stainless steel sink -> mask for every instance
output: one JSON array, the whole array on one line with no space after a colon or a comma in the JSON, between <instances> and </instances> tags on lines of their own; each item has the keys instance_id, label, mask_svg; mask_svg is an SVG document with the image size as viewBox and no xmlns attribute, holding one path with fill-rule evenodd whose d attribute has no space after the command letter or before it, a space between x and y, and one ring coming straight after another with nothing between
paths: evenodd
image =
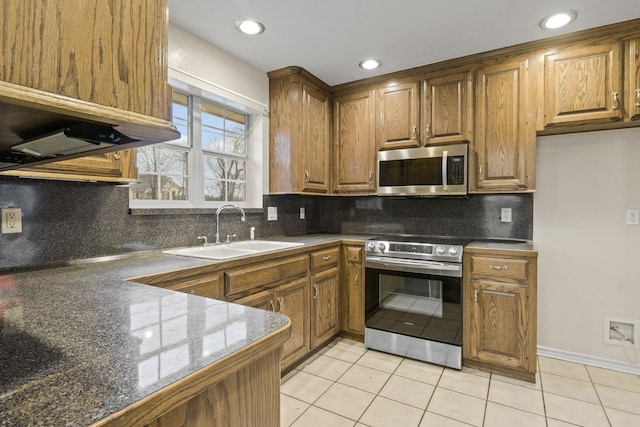
<instances>
[{"instance_id":1,"label":"stainless steel sink","mask_svg":"<svg viewBox=\"0 0 640 427\"><path fill-rule=\"evenodd\" d=\"M304 243L257 240L253 241L240 241L227 244L223 244L207 246L200 246L176 249L163 251L163 253L182 256L220 260L273 251L302 245Z\"/></svg>"}]
</instances>

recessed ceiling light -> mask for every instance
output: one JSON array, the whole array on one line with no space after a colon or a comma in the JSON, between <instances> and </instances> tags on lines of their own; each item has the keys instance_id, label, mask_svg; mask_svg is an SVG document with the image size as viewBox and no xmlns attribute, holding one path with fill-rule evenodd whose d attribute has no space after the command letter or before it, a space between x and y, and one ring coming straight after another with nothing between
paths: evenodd
<instances>
[{"instance_id":1,"label":"recessed ceiling light","mask_svg":"<svg viewBox=\"0 0 640 427\"><path fill-rule=\"evenodd\" d=\"M262 33L265 29L264 25L260 22L252 19L244 19L236 22L236 28L241 32L245 34L252 35L256 35Z\"/></svg>"},{"instance_id":2,"label":"recessed ceiling light","mask_svg":"<svg viewBox=\"0 0 640 427\"><path fill-rule=\"evenodd\" d=\"M382 61L375 59L369 59L362 61L359 63L359 67L360 67L367 70L372 70L377 68L381 66L382 62Z\"/></svg>"},{"instance_id":3,"label":"recessed ceiling light","mask_svg":"<svg viewBox=\"0 0 640 427\"><path fill-rule=\"evenodd\" d=\"M556 29L564 26L575 20L577 16L577 12L570 10L564 11L552 14L540 21L540 27L544 29Z\"/></svg>"}]
</instances>

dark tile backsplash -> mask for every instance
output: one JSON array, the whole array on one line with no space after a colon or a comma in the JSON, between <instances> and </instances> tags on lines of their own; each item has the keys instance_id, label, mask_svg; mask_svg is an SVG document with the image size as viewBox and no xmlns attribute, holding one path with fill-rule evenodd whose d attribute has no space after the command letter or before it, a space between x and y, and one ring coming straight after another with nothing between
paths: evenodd
<instances>
[{"instance_id":1,"label":"dark tile backsplash","mask_svg":"<svg viewBox=\"0 0 640 427\"><path fill-rule=\"evenodd\" d=\"M0 234L0 269L59 264L72 260L119 254L135 251L194 245L198 244L197 235L207 235L212 241L215 234L215 215L210 211L202 214L186 213L167 215L157 215L150 211L137 210L132 214L128 206L128 187L106 184L35 180L0 177L0 207L17 207L22 209L23 232L19 234ZM237 211L229 210L221 215L221 237L235 233L240 240L248 239L250 226L256 227L256 238L284 235L291 236L312 233L396 233L454 235L467 237L532 238L533 198L530 194L520 195L492 195L448 199L311 196L289 195L264 196L264 210L256 209L247 210L247 221L243 224ZM513 222L505 225L499 221L501 207L511 207L513 211ZM267 206L277 206L278 221L267 221L266 210ZM300 206L306 209L306 220L299 219Z\"/></svg>"}]
</instances>

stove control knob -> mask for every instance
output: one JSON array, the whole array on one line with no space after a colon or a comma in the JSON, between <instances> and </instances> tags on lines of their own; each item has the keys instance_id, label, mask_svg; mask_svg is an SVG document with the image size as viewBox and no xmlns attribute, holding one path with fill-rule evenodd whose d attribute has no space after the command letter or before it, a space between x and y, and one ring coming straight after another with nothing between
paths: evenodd
<instances>
[{"instance_id":1,"label":"stove control knob","mask_svg":"<svg viewBox=\"0 0 640 427\"><path fill-rule=\"evenodd\" d=\"M448 253L450 256L454 256L458 255L458 249L454 247L450 247L448 251Z\"/></svg>"},{"instance_id":2,"label":"stove control knob","mask_svg":"<svg viewBox=\"0 0 640 427\"><path fill-rule=\"evenodd\" d=\"M438 246L436 249L436 253L438 256L442 256L446 254L446 250L445 247L441 246Z\"/></svg>"},{"instance_id":3,"label":"stove control knob","mask_svg":"<svg viewBox=\"0 0 640 427\"><path fill-rule=\"evenodd\" d=\"M367 245L367 250L371 251L375 251L376 247L376 246L375 242L368 242Z\"/></svg>"},{"instance_id":4,"label":"stove control knob","mask_svg":"<svg viewBox=\"0 0 640 427\"><path fill-rule=\"evenodd\" d=\"M378 242L378 249L381 251L379 252L384 252L386 250L386 246L385 243L380 242L379 244Z\"/></svg>"}]
</instances>

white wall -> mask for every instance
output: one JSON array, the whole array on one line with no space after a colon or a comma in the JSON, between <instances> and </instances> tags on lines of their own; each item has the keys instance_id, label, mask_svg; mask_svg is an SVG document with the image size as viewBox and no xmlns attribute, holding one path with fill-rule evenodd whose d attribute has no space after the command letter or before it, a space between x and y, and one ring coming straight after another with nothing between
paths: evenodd
<instances>
[{"instance_id":1,"label":"white wall","mask_svg":"<svg viewBox=\"0 0 640 427\"><path fill-rule=\"evenodd\" d=\"M210 95L214 95L220 101L250 114L251 163L249 168L252 174L247 177L250 186L261 188L263 193L268 193L268 128L269 81L266 74L232 55L179 27L170 23L169 28L169 50L168 59L169 77L172 84L177 80L183 82L191 89L197 88ZM254 193L254 197L246 202L249 207L262 207L262 194Z\"/></svg>"},{"instance_id":2,"label":"white wall","mask_svg":"<svg viewBox=\"0 0 640 427\"><path fill-rule=\"evenodd\" d=\"M539 255L538 346L618 362L634 369L640 367L640 350L603 343L604 317L613 317L640 320L640 226L626 225L626 209L640 209L640 129L624 129L537 138L537 188L534 198L534 229L533 236Z\"/></svg>"}]
</instances>

